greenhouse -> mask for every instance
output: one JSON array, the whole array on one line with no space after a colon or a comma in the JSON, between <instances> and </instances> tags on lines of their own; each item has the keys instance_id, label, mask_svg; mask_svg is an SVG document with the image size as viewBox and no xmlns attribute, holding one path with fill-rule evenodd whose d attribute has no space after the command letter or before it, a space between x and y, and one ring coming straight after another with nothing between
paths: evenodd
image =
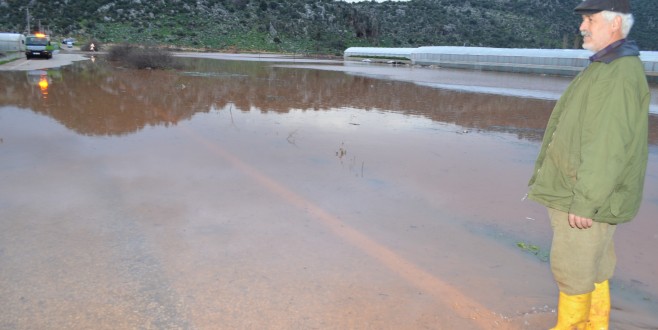
<instances>
[{"instance_id":1,"label":"greenhouse","mask_svg":"<svg viewBox=\"0 0 658 330\"><path fill-rule=\"evenodd\" d=\"M20 52L25 51L25 38L22 34L12 33L0 33L0 53L5 52Z\"/></svg>"},{"instance_id":2,"label":"greenhouse","mask_svg":"<svg viewBox=\"0 0 658 330\"><path fill-rule=\"evenodd\" d=\"M388 48L366 47L349 47L344 53L344 57L346 60L350 57L353 60L359 60L375 58L403 59L403 58L411 60L411 53L419 48Z\"/></svg>"},{"instance_id":3,"label":"greenhouse","mask_svg":"<svg viewBox=\"0 0 658 330\"><path fill-rule=\"evenodd\" d=\"M344 60L366 60L370 58L381 59L389 57L394 58L406 58L412 65L434 65L444 67L483 70L515 72L563 75L575 75L588 65L592 52L585 50L559 49L514 49L474 47L434 46L433 47L401 48L351 47L344 52ZM641 58L648 76L658 76L658 52L641 52Z\"/></svg>"}]
</instances>

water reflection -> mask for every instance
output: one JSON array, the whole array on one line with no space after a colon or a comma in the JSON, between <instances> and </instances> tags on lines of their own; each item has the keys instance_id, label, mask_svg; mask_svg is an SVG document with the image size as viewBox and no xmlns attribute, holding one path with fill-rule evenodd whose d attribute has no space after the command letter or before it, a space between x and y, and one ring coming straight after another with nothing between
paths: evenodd
<instances>
[{"instance_id":1,"label":"water reflection","mask_svg":"<svg viewBox=\"0 0 658 330\"><path fill-rule=\"evenodd\" d=\"M40 88L41 92L45 99L46 97L47 99L48 92L49 80L47 76L47 72L42 70L39 74L39 79L38 83L37 83Z\"/></svg>"},{"instance_id":2,"label":"water reflection","mask_svg":"<svg viewBox=\"0 0 658 330\"><path fill-rule=\"evenodd\" d=\"M27 80L29 84L34 86L38 86L41 94L42 99L45 100L48 98L48 89L53 79L49 76L49 72L45 70L34 70L27 72ZM57 71L53 70L53 76L58 76Z\"/></svg>"},{"instance_id":3,"label":"water reflection","mask_svg":"<svg viewBox=\"0 0 658 330\"><path fill-rule=\"evenodd\" d=\"M471 129L512 133L523 139L539 140L555 101L518 98L514 97L456 92L420 86L409 83L374 79L329 71L273 67L272 63L186 59L186 69L179 71L138 71L112 67L99 58L94 61L77 63L60 70L49 70L47 74L30 72L13 72L0 74L0 106L11 105L30 109L53 118L72 130L84 135L120 135L132 133L150 125L174 125L198 113L230 107L238 111L287 112L292 110L317 111L341 108L354 108L400 112L405 114L426 117L438 122L452 123ZM658 119L651 116L651 144L658 144Z\"/></svg>"}]
</instances>

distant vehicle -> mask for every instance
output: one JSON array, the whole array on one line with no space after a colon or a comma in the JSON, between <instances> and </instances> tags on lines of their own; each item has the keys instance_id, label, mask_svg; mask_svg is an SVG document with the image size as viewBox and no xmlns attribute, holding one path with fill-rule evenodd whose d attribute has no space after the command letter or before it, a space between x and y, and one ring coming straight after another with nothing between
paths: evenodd
<instances>
[{"instance_id":1,"label":"distant vehicle","mask_svg":"<svg viewBox=\"0 0 658 330\"><path fill-rule=\"evenodd\" d=\"M73 46L76 42L77 41L73 38L66 38L62 40L62 44L64 44L68 45L69 43L70 42Z\"/></svg>"},{"instance_id":2,"label":"distant vehicle","mask_svg":"<svg viewBox=\"0 0 658 330\"><path fill-rule=\"evenodd\" d=\"M66 41L67 48L71 48L73 47L73 43L72 41L68 41L67 43Z\"/></svg>"},{"instance_id":3,"label":"distant vehicle","mask_svg":"<svg viewBox=\"0 0 658 330\"><path fill-rule=\"evenodd\" d=\"M33 57L44 57L48 59L52 58L55 47L51 42L50 37L41 33L37 33L33 35L28 35L26 38L26 50L25 52L27 60Z\"/></svg>"}]
</instances>

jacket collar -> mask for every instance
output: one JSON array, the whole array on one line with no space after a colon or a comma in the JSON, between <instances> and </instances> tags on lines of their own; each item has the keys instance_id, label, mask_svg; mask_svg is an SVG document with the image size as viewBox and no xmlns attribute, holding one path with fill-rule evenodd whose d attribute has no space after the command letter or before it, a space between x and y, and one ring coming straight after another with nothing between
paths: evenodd
<instances>
[{"instance_id":1,"label":"jacket collar","mask_svg":"<svg viewBox=\"0 0 658 330\"><path fill-rule=\"evenodd\" d=\"M628 40L624 39L619 40L614 42L605 48L596 53L590 57L590 62L602 62L608 64L617 59L626 56L639 56L639 49L635 41Z\"/></svg>"}]
</instances>

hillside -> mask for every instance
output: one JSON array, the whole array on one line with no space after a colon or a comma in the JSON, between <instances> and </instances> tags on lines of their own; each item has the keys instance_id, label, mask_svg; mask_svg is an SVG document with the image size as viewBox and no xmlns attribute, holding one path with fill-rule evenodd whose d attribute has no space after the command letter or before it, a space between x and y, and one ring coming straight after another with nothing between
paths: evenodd
<instances>
[{"instance_id":1,"label":"hillside","mask_svg":"<svg viewBox=\"0 0 658 330\"><path fill-rule=\"evenodd\" d=\"M25 32L28 8L31 18L32 30L49 29L56 36L74 36L80 38L93 38L106 43L132 42L161 44L213 50L265 51L340 54L349 46L412 47L432 45L454 45L532 48L578 48L580 42L577 29L580 19L571 12L580 0L414 0L406 2L365 2L351 3L329 0L97 0L80 1L60 0L50 1L0 0L0 32ZM653 0L633 0L636 22L630 37L638 41L643 50L658 50L658 39L655 31L658 24L658 9Z\"/></svg>"}]
</instances>

